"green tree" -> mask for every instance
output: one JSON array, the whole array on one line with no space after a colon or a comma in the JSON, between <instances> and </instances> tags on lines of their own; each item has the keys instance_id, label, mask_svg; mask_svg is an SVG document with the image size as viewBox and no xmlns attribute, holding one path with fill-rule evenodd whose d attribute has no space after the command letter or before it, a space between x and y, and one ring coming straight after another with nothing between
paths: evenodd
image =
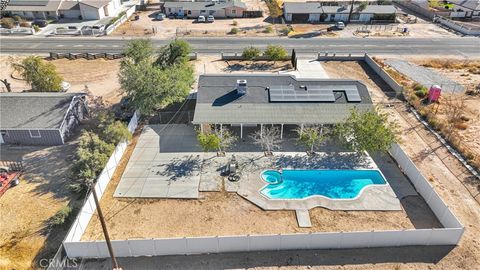
<instances>
[{"instance_id":1,"label":"green tree","mask_svg":"<svg viewBox=\"0 0 480 270\"><path fill-rule=\"evenodd\" d=\"M162 68L166 68L176 64L182 64L186 63L189 59L188 58L191 51L191 47L190 47L189 43L183 40L175 40L166 45L159 49L159 54L156 61L156 65Z\"/></svg>"},{"instance_id":2,"label":"green tree","mask_svg":"<svg viewBox=\"0 0 480 270\"><path fill-rule=\"evenodd\" d=\"M261 52L260 49L259 49L255 47L251 46L246 48L245 48L242 53L242 57L247 60L252 60L260 56Z\"/></svg>"},{"instance_id":3,"label":"green tree","mask_svg":"<svg viewBox=\"0 0 480 270\"><path fill-rule=\"evenodd\" d=\"M114 150L115 146L104 141L96 134L90 131L84 131L81 136L78 148L77 147L76 158L72 168L72 176L76 181L71 186L74 190L79 191L85 190L89 185L94 183L97 177L106 165L111 154Z\"/></svg>"},{"instance_id":4,"label":"green tree","mask_svg":"<svg viewBox=\"0 0 480 270\"><path fill-rule=\"evenodd\" d=\"M264 53L264 55L268 57L271 61L277 61L285 59L288 57L288 52L282 46L276 45L268 45Z\"/></svg>"},{"instance_id":5,"label":"green tree","mask_svg":"<svg viewBox=\"0 0 480 270\"><path fill-rule=\"evenodd\" d=\"M363 2L359 5L358 10L358 11L362 11L366 9L368 5L368 4L367 2Z\"/></svg>"},{"instance_id":6,"label":"green tree","mask_svg":"<svg viewBox=\"0 0 480 270\"><path fill-rule=\"evenodd\" d=\"M133 106L143 114L151 114L156 110L166 106L172 103L184 100L190 91L194 80L193 73L194 75L193 67L187 62L189 53L185 50L184 41L173 41L172 45L168 45L163 48L161 54L155 62L150 58L144 59L137 63L131 58L127 56L122 60L119 75L119 80L123 90L126 92L131 101ZM164 51L169 48L173 49L171 52Z\"/></svg>"},{"instance_id":7,"label":"green tree","mask_svg":"<svg viewBox=\"0 0 480 270\"><path fill-rule=\"evenodd\" d=\"M398 128L396 124L388 121L386 114L378 113L374 110L370 110L361 112L356 109L352 109L349 117L342 123L336 125L334 131L335 137L345 146L354 151L361 152L365 151L370 152L385 152L389 150L392 144L398 141Z\"/></svg>"},{"instance_id":8,"label":"green tree","mask_svg":"<svg viewBox=\"0 0 480 270\"><path fill-rule=\"evenodd\" d=\"M197 137L197 139L201 147L204 152L207 152L219 149L221 144L221 140L219 136L216 135L218 134L212 133L198 132Z\"/></svg>"},{"instance_id":9,"label":"green tree","mask_svg":"<svg viewBox=\"0 0 480 270\"><path fill-rule=\"evenodd\" d=\"M55 66L51 63L46 62L37 56L29 56L21 61L12 64L13 69L19 73L22 79L24 79L27 83L31 85L33 91L42 92L57 92L62 90L61 84L63 80L62 76L58 74Z\"/></svg>"},{"instance_id":10,"label":"green tree","mask_svg":"<svg viewBox=\"0 0 480 270\"><path fill-rule=\"evenodd\" d=\"M155 54L155 50L152 42L148 39L136 39L128 42L126 47L124 51L124 55L129 58L130 58L133 63L138 64L143 61L151 59Z\"/></svg>"},{"instance_id":11,"label":"green tree","mask_svg":"<svg viewBox=\"0 0 480 270\"><path fill-rule=\"evenodd\" d=\"M297 135L298 133L298 139L297 137L298 142L306 146L308 150L312 153L314 152L314 148L320 146L324 141L328 139L328 130L322 126L312 125L314 126L308 126L304 128L300 128L296 129Z\"/></svg>"},{"instance_id":12,"label":"green tree","mask_svg":"<svg viewBox=\"0 0 480 270\"><path fill-rule=\"evenodd\" d=\"M122 141L131 139L132 135L128 129L127 125L124 122L115 120L114 114L110 112L103 111L98 114L97 119L96 128L96 132L100 137L104 141L110 144L115 145Z\"/></svg>"}]
</instances>

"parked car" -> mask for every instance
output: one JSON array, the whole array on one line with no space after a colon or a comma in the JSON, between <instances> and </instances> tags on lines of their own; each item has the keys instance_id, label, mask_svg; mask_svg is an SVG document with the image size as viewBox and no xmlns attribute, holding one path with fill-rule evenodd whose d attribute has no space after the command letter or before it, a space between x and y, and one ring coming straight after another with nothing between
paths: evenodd
<instances>
[{"instance_id":1,"label":"parked car","mask_svg":"<svg viewBox=\"0 0 480 270\"><path fill-rule=\"evenodd\" d=\"M175 17L176 16L172 13L171 12L168 16L169 19L174 19Z\"/></svg>"},{"instance_id":2,"label":"parked car","mask_svg":"<svg viewBox=\"0 0 480 270\"><path fill-rule=\"evenodd\" d=\"M161 13L159 13L155 15L155 20L162 21L165 19L165 14Z\"/></svg>"},{"instance_id":3,"label":"parked car","mask_svg":"<svg viewBox=\"0 0 480 270\"><path fill-rule=\"evenodd\" d=\"M44 27L48 25L48 21L39 19L35 19L32 23L32 27L33 25L37 25L39 27Z\"/></svg>"},{"instance_id":4,"label":"parked car","mask_svg":"<svg viewBox=\"0 0 480 270\"><path fill-rule=\"evenodd\" d=\"M101 24L96 25L92 26L92 29L97 31L102 32L105 30L105 25Z\"/></svg>"},{"instance_id":5,"label":"parked car","mask_svg":"<svg viewBox=\"0 0 480 270\"><path fill-rule=\"evenodd\" d=\"M345 29L345 25L344 22L340 21L335 23L335 27L337 30L341 30Z\"/></svg>"},{"instance_id":6,"label":"parked car","mask_svg":"<svg viewBox=\"0 0 480 270\"><path fill-rule=\"evenodd\" d=\"M198 15L197 22L200 23L205 23L206 21L205 16L200 15L199 17Z\"/></svg>"},{"instance_id":7,"label":"parked car","mask_svg":"<svg viewBox=\"0 0 480 270\"><path fill-rule=\"evenodd\" d=\"M215 20L213 15L209 15L207 18L207 22L211 23L215 22L213 21Z\"/></svg>"}]
</instances>

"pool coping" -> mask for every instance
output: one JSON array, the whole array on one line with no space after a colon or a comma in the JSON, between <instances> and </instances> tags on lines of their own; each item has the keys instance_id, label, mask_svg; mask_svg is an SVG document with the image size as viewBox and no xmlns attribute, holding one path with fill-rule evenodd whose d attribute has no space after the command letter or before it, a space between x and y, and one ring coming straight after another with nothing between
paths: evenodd
<instances>
[{"instance_id":1,"label":"pool coping","mask_svg":"<svg viewBox=\"0 0 480 270\"><path fill-rule=\"evenodd\" d=\"M304 200L316 197L321 197L325 199L336 201L337 200L345 201L354 200L358 199L363 194L364 190L370 187L379 186L379 187L387 185L391 187L388 181L381 171L377 168L373 168L371 169L367 168L351 169L347 170L343 169L317 169L297 168L291 169L293 168L282 168L278 169L267 169L263 170L260 174L260 179L267 184L261 187L258 192L268 200ZM275 198L270 198L261 192L262 190L272 183L269 183L262 178L261 176L264 172L269 171L276 171L281 174L280 170L286 170L303 170L336 171L349 171L364 170L375 171L379 172L385 182L384 184L370 184L363 187L354 198L332 198L322 195L317 194L308 196L304 198L287 198L283 199Z\"/></svg>"}]
</instances>

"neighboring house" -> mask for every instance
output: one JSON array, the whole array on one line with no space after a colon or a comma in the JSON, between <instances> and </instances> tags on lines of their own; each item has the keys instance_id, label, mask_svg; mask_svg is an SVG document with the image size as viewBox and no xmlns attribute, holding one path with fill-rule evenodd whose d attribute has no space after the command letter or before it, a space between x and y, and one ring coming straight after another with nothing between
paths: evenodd
<instances>
[{"instance_id":1,"label":"neighboring house","mask_svg":"<svg viewBox=\"0 0 480 270\"><path fill-rule=\"evenodd\" d=\"M294 76L276 74L274 75L200 75L198 82L198 90L193 123L202 127L207 124L220 124L239 128L242 138L244 127L250 126L277 125L283 133L284 125L289 125L286 128L311 124L329 125L341 122L350 115L351 109L368 110L373 108L372 101L366 86L360 82L355 80L327 79L298 79Z\"/></svg>"},{"instance_id":2,"label":"neighboring house","mask_svg":"<svg viewBox=\"0 0 480 270\"><path fill-rule=\"evenodd\" d=\"M289 22L296 22L300 23L311 22L311 23L318 22L331 22L340 21L347 22L349 16L351 5L339 6L327 6L317 2L285 2L283 7L285 20ZM377 20L380 21L395 21L397 9L392 5L367 5L365 9L362 10L359 5L354 5L350 22L368 22Z\"/></svg>"},{"instance_id":3,"label":"neighboring house","mask_svg":"<svg viewBox=\"0 0 480 270\"><path fill-rule=\"evenodd\" d=\"M453 18L480 18L480 0L449 0L446 2L448 2L454 5L453 11L451 12L450 17Z\"/></svg>"},{"instance_id":4,"label":"neighboring house","mask_svg":"<svg viewBox=\"0 0 480 270\"><path fill-rule=\"evenodd\" d=\"M245 3L235 0L236 1L218 2L210 2L212 1L204 2L165 2L163 8L166 15L175 14L181 16L185 16L189 18L196 18L201 15L205 16L212 15L217 18L236 18L244 16L244 12L247 8Z\"/></svg>"},{"instance_id":5,"label":"neighboring house","mask_svg":"<svg viewBox=\"0 0 480 270\"><path fill-rule=\"evenodd\" d=\"M0 93L0 143L5 143L27 145L58 145L63 144L70 134L72 129L84 118L87 111L85 98L85 94L75 93Z\"/></svg>"},{"instance_id":6,"label":"neighboring house","mask_svg":"<svg viewBox=\"0 0 480 270\"><path fill-rule=\"evenodd\" d=\"M26 18L34 18L45 19L50 18L54 19L63 18L75 19L96 20L106 17L115 17L121 10L121 4L120 0L10 0L4 12L9 12L15 15L19 15Z\"/></svg>"}]
</instances>

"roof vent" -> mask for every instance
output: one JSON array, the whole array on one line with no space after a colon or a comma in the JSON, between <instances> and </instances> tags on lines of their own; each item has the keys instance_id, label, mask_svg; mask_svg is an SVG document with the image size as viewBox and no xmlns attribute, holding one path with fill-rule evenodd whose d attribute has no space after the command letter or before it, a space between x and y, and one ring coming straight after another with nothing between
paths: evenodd
<instances>
[{"instance_id":1,"label":"roof vent","mask_svg":"<svg viewBox=\"0 0 480 270\"><path fill-rule=\"evenodd\" d=\"M237 92L239 95L243 95L246 94L247 88L247 80L237 80L236 84L236 88Z\"/></svg>"},{"instance_id":2,"label":"roof vent","mask_svg":"<svg viewBox=\"0 0 480 270\"><path fill-rule=\"evenodd\" d=\"M304 89L306 92L308 90L306 85L300 85L300 89Z\"/></svg>"}]
</instances>

